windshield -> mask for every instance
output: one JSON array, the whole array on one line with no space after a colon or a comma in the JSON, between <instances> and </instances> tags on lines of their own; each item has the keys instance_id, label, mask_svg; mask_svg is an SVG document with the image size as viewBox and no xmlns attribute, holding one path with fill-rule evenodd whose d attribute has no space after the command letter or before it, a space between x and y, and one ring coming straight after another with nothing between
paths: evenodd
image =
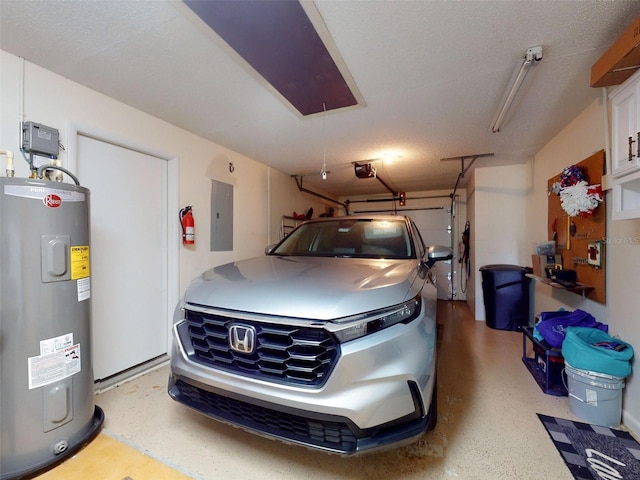
<instances>
[{"instance_id":1,"label":"windshield","mask_svg":"<svg viewBox=\"0 0 640 480\"><path fill-rule=\"evenodd\" d=\"M337 219L328 221L313 221L304 223L296 229L278 246L271 253L276 255L331 256L367 258L415 258L404 219L394 220L348 219Z\"/></svg>"}]
</instances>

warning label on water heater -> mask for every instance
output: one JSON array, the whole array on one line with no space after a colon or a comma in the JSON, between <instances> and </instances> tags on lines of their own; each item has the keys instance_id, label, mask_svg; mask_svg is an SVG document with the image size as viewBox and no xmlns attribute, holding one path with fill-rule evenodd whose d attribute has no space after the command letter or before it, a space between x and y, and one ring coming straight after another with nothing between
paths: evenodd
<instances>
[{"instance_id":1,"label":"warning label on water heater","mask_svg":"<svg viewBox=\"0 0 640 480\"><path fill-rule=\"evenodd\" d=\"M84 246L71 246L70 249L71 279L74 280L88 277L90 276L89 247L88 245Z\"/></svg>"},{"instance_id":2,"label":"warning label on water heater","mask_svg":"<svg viewBox=\"0 0 640 480\"><path fill-rule=\"evenodd\" d=\"M85 278L81 279L78 279L77 284L77 290L78 302L80 302L89 299L91 295L91 287L90 278Z\"/></svg>"},{"instance_id":3,"label":"warning label on water heater","mask_svg":"<svg viewBox=\"0 0 640 480\"><path fill-rule=\"evenodd\" d=\"M28 373L29 389L33 389L59 381L71 376L81 371L81 363L80 344L73 344L73 333L41 341L40 344L40 355L28 358Z\"/></svg>"}]
</instances>

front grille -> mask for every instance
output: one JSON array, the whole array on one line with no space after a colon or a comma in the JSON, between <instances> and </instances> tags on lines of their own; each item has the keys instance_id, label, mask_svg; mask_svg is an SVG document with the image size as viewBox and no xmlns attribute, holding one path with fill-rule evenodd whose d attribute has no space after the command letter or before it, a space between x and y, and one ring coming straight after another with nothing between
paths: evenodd
<instances>
[{"instance_id":1,"label":"front grille","mask_svg":"<svg viewBox=\"0 0 640 480\"><path fill-rule=\"evenodd\" d=\"M283 439L307 445L314 446L344 453L351 453L355 451L357 446L357 437L346 422L314 419L269 408L252 404L203 390L179 380L170 390L172 396L181 402L211 417L226 421Z\"/></svg>"},{"instance_id":2,"label":"front grille","mask_svg":"<svg viewBox=\"0 0 640 480\"><path fill-rule=\"evenodd\" d=\"M330 333L321 328L316 328L268 323L246 320L236 320L230 317L209 313L186 310L186 325L188 338L195 353L190 357L196 362L236 373L255 377L260 379L300 385L319 386L325 382L337 361L339 354L339 343ZM233 323L253 327L256 332L256 343L254 352L250 354L235 351L230 348L229 337L229 328Z\"/></svg>"}]
</instances>

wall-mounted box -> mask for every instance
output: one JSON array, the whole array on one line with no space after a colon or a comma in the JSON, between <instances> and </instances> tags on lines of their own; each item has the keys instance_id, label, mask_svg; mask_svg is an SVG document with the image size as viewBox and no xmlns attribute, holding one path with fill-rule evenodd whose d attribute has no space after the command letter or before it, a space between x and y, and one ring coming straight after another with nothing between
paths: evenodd
<instances>
[{"instance_id":1,"label":"wall-mounted box","mask_svg":"<svg viewBox=\"0 0 640 480\"><path fill-rule=\"evenodd\" d=\"M21 150L30 154L57 158L59 153L59 132L57 129L41 124L29 121L22 123L22 143Z\"/></svg>"}]
</instances>

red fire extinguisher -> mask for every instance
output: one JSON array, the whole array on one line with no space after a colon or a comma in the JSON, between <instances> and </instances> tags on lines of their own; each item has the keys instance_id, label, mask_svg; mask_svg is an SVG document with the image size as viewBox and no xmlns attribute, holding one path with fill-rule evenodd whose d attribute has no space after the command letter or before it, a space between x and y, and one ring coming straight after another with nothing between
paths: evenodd
<instances>
[{"instance_id":1,"label":"red fire extinguisher","mask_svg":"<svg viewBox=\"0 0 640 480\"><path fill-rule=\"evenodd\" d=\"M187 206L179 211L179 215L182 228L182 244L187 245L194 244L195 242L194 228L195 224L194 219L192 213L192 206Z\"/></svg>"}]
</instances>

